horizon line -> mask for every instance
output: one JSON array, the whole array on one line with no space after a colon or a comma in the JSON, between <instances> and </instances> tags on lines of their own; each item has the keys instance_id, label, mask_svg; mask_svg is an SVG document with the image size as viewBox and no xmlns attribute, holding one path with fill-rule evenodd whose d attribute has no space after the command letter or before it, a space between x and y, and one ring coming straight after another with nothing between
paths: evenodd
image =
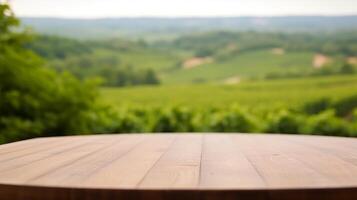
<instances>
[{"instance_id":1,"label":"horizon line","mask_svg":"<svg viewBox=\"0 0 357 200\"><path fill-rule=\"evenodd\" d=\"M300 17L327 17L325 18L332 17L357 17L357 13L351 13L349 14L297 14L275 15L229 15L225 16L221 15L213 16L209 15L195 16L159 16L161 15L153 16L149 15L135 16L122 16L94 17L90 17L58 16L41 16L31 15L33 16L25 15L18 15L17 17L21 18L52 19L56 19L79 20L90 20L113 19L211 19L216 18L214 19L221 18L277 18Z\"/></svg>"}]
</instances>

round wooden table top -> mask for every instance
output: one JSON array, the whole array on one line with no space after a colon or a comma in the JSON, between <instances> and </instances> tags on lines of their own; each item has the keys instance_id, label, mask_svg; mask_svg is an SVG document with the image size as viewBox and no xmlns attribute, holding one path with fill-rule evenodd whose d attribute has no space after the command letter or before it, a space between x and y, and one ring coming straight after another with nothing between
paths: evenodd
<instances>
[{"instance_id":1,"label":"round wooden table top","mask_svg":"<svg viewBox=\"0 0 357 200\"><path fill-rule=\"evenodd\" d=\"M100 200L141 199L145 200L184 199L210 200L221 199L290 199L357 199L357 139L332 137L255 134L134 134L61 137L33 139L0 146L0 200Z\"/></svg>"}]
</instances>

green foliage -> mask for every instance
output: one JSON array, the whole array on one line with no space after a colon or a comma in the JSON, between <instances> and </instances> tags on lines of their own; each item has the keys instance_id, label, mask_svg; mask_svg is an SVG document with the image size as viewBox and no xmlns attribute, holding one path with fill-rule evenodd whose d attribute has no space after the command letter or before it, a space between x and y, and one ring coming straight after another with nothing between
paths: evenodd
<instances>
[{"instance_id":1,"label":"green foliage","mask_svg":"<svg viewBox=\"0 0 357 200\"><path fill-rule=\"evenodd\" d=\"M332 110L328 110L324 112L310 118L309 118L307 123L303 131L304 133L309 134L325 135L332 136L350 136L351 134L349 126L346 121L343 121L343 120L336 117L334 111Z\"/></svg>"},{"instance_id":2,"label":"green foliage","mask_svg":"<svg viewBox=\"0 0 357 200\"><path fill-rule=\"evenodd\" d=\"M50 65L60 72L65 71L69 71L77 77L83 80L88 78L99 77L103 80L103 84L107 86L119 86L142 85L152 85L159 84L160 82L156 72L148 67L142 68L134 67L123 59L117 54L122 55L142 46L145 48L145 45L140 43L127 42L119 40L113 40L97 42L89 41L85 42L76 40L53 36L42 36L40 35L30 42L26 43L25 47L46 58Z\"/></svg>"},{"instance_id":3,"label":"green foliage","mask_svg":"<svg viewBox=\"0 0 357 200\"><path fill-rule=\"evenodd\" d=\"M91 53L92 50L90 46L86 43L77 41L77 40L59 37L55 36L50 36L42 35L34 38L31 42L26 42L25 47L33 51L37 54L45 58L52 59L63 59L69 56L79 56L79 55Z\"/></svg>"},{"instance_id":4,"label":"green foliage","mask_svg":"<svg viewBox=\"0 0 357 200\"><path fill-rule=\"evenodd\" d=\"M243 52L232 53L231 55L227 55L224 59L214 58L212 63L207 63L188 70L180 68L167 74L163 80L163 83L172 84L187 83L191 83L196 80L200 79L204 79L208 82L224 83L226 79L233 77L238 77L242 79L258 78L263 78L270 73L292 73L312 70L312 64L313 52L289 52L283 55L274 55L269 48L269 50L258 50Z\"/></svg>"},{"instance_id":5,"label":"green foliage","mask_svg":"<svg viewBox=\"0 0 357 200\"><path fill-rule=\"evenodd\" d=\"M255 132L257 129L257 123L255 118L242 110L236 107L232 107L234 108L229 109L229 111L215 113L212 118L211 129L215 132L243 132L241 133L248 132Z\"/></svg>"},{"instance_id":6,"label":"green foliage","mask_svg":"<svg viewBox=\"0 0 357 200\"><path fill-rule=\"evenodd\" d=\"M135 131L146 132L186 132L190 131L199 132L254 132L300 134L311 134L349 136L357 136L357 117L356 113L346 118L337 116L334 109L338 105L349 108L349 103L354 97L355 92L356 76L339 76L337 77L272 81L268 81L245 83L235 86L209 85L171 86L113 89L104 89L104 95L107 100L112 97L111 105L116 105L120 108L126 108L126 115L131 115L131 124L135 124ZM132 129L126 129L117 122L119 132L131 131ZM330 97L332 90L335 98ZM126 97L119 99L114 97ZM241 106L235 106L236 102Z\"/></svg>"},{"instance_id":7,"label":"green foliage","mask_svg":"<svg viewBox=\"0 0 357 200\"><path fill-rule=\"evenodd\" d=\"M323 97L325 98L322 98L315 100L314 101L305 103L304 106L303 110L307 113L310 114L317 114L325 110L326 110L332 106L332 102L330 98L329 98Z\"/></svg>"},{"instance_id":8,"label":"green foliage","mask_svg":"<svg viewBox=\"0 0 357 200\"><path fill-rule=\"evenodd\" d=\"M348 31L342 32L312 34L308 33L284 33L262 32L255 32L251 31L245 32L234 32L222 31L220 32L214 32L199 34L184 36L177 39L171 44L167 44L188 50L194 50L197 52L208 52L216 49L215 53L211 53L211 55L217 55L220 50L224 50L228 45L236 44L238 51L243 52L260 50L269 49L277 47L290 51L309 51L318 52L330 55L341 55L354 56L357 45L356 46L357 39L355 31Z\"/></svg>"},{"instance_id":9,"label":"green foliage","mask_svg":"<svg viewBox=\"0 0 357 200\"><path fill-rule=\"evenodd\" d=\"M131 67L132 66L126 66L128 67L117 68L105 67L101 68L98 70L94 70L92 71L90 76L89 77L93 77L98 76L104 79L104 85L107 86L117 86L121 87L125 86L144 85L155 85L160 84L160 80L159 79L154 71L150 69L136 70ZM88 75L84 76L88 77Z\"/></svg>"},{"instance_id":10,"label":"green foliage","mask_svg":"<svg viewBox=\"0 0 357 200\"><path fill-rule=\"evenodd\" d=\"M212 56L215 52L215 50L213 49L198 49L196 53L195 54L196 57L207 57Z\"/></svg>"},{"instance_id":11,"label":"green foliage","mask_svg":"<svg viewBox=\"0 0 357 200\"><path fill-rule=\"evenodd\" d=\"M353 65L346 63L341 67L340 72L342 74L352 74L356 72L355 67Z\"/></svg>"},{"instance_id":12,"label":"green foliage","mask_svg":"<svg viewBox=\"0 0 357 200\"><path fill-rule=\"evenodd\" d=\"M336 109L336 114L339 116L347 116L351 114L356 107L357 109L357 95L353 95L353 96L348 97L340 100L335 103L334 105L335 111Z\"/></svg>"},{"instance_id":13,"label":"green foliage","mask_svg":"<svg viewBox=\"0 0 357 200\"><path fill-rule=\"evenodd\" d=\"M14 27L16 27L19 25L19 21L14 15L12 11L9 6L10 5L4 4L0 4L0 51L3 51L6 46L9 45L18 46L22 41L21 35L22 36L24 35L20 34L14 33L10 30Z\"/></svg>"},{"instance_id":14,"label":"green foliage","mask_svg":"<svg viewBox=\"0 0 357 200\"><path fill-rule=\"evenodd\" d=\"M334 62L329 64L325 64L322 68L313 69L313 70L302 71L288 72L284 71L280 72L271 72L266 74L265 78L268 79L281 79L292 78L313 77L321 76L342 75L349 75L354 74L357 72L354 65L349 64L345 62L343 63Z\"/></svg>"},{"instance_id":15,"label":"green foliage","mask_svg":"<svg viewBox=\"0 0 357 200\"><path fill-rule=\"evenodd\" d=\"M151 128L150 132L193 132L198 130L195 123L196 114L199 114L197 113L184 107L179 107L175 106L173 107L169 107L161 109L156 109L155 112L152 112L150 117L152 117L151 124Z\"/></svg>"},{"instance_id":16,"label":"green foliage","mask_svg":"<svg viewBox=\"0 0 357 200\"><path fill-rule=\"evenodd\" d=\"M136 133L145 132L143 124L139 116L135 115L135 112L131 112L125 111L127 112L119 112L117 117L113 122L113 129L112 131L116 133Z\"/></svg>"},{"instance_id":17,"label":"green foliage","mask_svg":"<svg viewBox=\"0 0 357 200\"><path fill-rule=\"evenodd\" d=\"M357 48L356 44L357 40L355 32L342 32L326 34L287 33L235 32L213 32L183 36L174 40L148 43L141 41L136 42L117 39L90 41L82 41L52 36L37 36L33 42L27 44L26 47L47 58L51 66L56 66L56 70L68 70L80 78L86 78L100 75L104 80L104 84L108 86L116 86L137 85L134 80L127 84L123 84L128 79L138 79L150 69L154 73L156 78L160 77L161 82L165 84L208 82L223 82L230 77L237 76L241 78L262 78L275 79L314 76L325 76L335 74L350 74L356 72L355 67L348 64L341 64L350 56L354 55L352 50ZM317 52L331 56L331 60L340 60L315 70L312 65L313 57ZM209 57L212 61L189 70L183 69L182 63L193 57ZM129 67L134 74L124 73ZM274 53L274 49L282 50L281 54ZM139 83L139 85L151 84L144 81ZM119 81L116 79L124 79Z\"/></svg>"},{"instance_id":18,"label":"green foliage","mask_svg":"<svg viewBox=\"0 0 357 200\"><path fill-rule=\"evenodd\" d=\"M153 70L149 69L145 71L144 72L143 77L141 82L152 85L159 84L160 82L157 76Z\"/></svg>"},{"instance_id":19,"label":"green foliage","mask_svg":"<svg viewBox=\"0 0 357 200\"><path fill-rule=\"evenodd\" d=\"M357 37L355 32L345 32L309 34L305 33L288 33L256 32L211 32L184 36L166 44L172 51L178 49L186 51L193 51L192 56L205 57L210 56L214 62L204 64L189 70L177 69L168 74L163 82L166 83L192 83L204 79L211 82L224 82L225 79L236 76L243 78L266 78L270 79L315 76L326 76L336 74L351 74L356 72L353 65L345 64L340 64L346 61L348 57L355 56L355 51L357 48ZM317 69L313 67L314 54L320 53L329 57L331 62L325 66Z\"/></svg>"},{"instance_id":20,"label":"green foliage","mask_svg":"<svg viewBox=\"0 0 357 200\"><path fill-rule=\"evenodd\" d=\"M339 118L335 115L333 110L326 110L318 114L312 115L307 115L300 112L283 109L275 111L270 111L265 115L260 115L246 109L233 105L226 108L212 108L207 110L188 108L184 106L174 106L154 108L133 108L127 107L113 114L105 132L124 133L162 132L233 132L252 133L256 132L269 133L294 134L309 134L335 136L357 136L356 120L349 121Z\"/></svg>"},{"instance_id":21,"label":"green foliage","mask_svg":"<svg viewBox=\"0 0 357 200\"><path fill-rule=\"evenodd\" d=\"M352 120L353 122L357 122L357 108L355 109L354 110L352 116Z\"/></svg>"},{"instance_id":22,"label":"green foliage","mask_svg":"<svg viewBox=\"0 0 357 200\"><path fill-rule=\"evenodd\" d=\"M281 110L280 112L276 113L270 113L268 117L267 127L266 127L264 132L271 133L281 133L296 134L301 133L301 125L304 124L303 118L300 114L291 112L286 110Z\"/></svg>"},{"instance_id":23,"label":"green foliage","mask_svg":"<svg viewBox=\"0 0 357 200\"><path fill-rule=\"evenodd\" d=\"M63 135L77 133L83 133L89 131L95 131L94 127L101 127L102 120L98 120L99 115L104 116L105 112L97 102L96 98L98 93L95 86L95 83L90 81L82 82L74 78L71 74L67 73L58 74L48 68L44 67L44 62L32 52L27 50L22 47L23 43L27 37L26 33L13 32L13 29L18 27L18 22L7 5L0 4L0 21L2 32L0 32L1 43L0 56L0 143L41 136Z\"/></svg>"}]
</instances>

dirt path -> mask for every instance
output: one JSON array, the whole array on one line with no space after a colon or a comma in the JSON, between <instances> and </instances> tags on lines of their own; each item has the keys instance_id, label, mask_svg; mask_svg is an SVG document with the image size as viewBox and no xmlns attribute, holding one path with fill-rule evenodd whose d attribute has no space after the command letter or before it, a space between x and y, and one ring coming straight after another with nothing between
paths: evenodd
<instances>
[{"instance_id":1,"label":"dirt path","mask_svg":"<svg viewBox=\"0 0 357 200\"><path fill-rule=\"evenodd\" d=\"M274 48L271 50L272 54L277 55L284 55L286 53L284 49L282 48Z\"/></svg>"},{"instance_id":2,"label":"dirt path","mask_svg":"<svg viewBox=\"0 0 357 200\"><path fill-rule=\"evenodd\" d=\"M205 58L199 57L195 57L188 59L186 61L185 60L182 66L185 69L191 69L199 66L205 64L212 63L214 61L213 58L209 57L203 57Z\"/></svg>"},{"instance_id":3,"label":"dirt path","mask_svg":"<svg viewBox=\"0 0 357 200\"><path fill-rule=\"evenodd\" d=\"M330 62L331 59L327 56L322 54L315 54L314 58L313 59L313 67L317 69L321 68L325 65Z\"/></svg>"},{"instance_id":4,"label":"dirt path","mask_svg":"<svg viewBox=\"0 0 357 200\"><path fill-rule=\"evenodd\" d=\"M234 77L230 77L224 80L224 84L230 85L239 84L241 82L241 78L238 76L232 76Z\"/></svg>"},{"instance_id":5,"label":"dirt path","mask_svg":"<svg viewBox=\"0 0 357 200\"><path fill-rule=\"evenodd\" d=\"M347 60L347 61L349 64L353 64L353 65L357 64L357 57L349 57Z\"/></svg>"}]
</instances>

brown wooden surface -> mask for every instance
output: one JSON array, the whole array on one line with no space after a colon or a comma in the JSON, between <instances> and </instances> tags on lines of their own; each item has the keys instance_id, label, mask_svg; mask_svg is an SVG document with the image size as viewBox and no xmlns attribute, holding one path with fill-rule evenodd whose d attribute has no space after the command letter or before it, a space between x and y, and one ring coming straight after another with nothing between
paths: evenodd
<instances>
[{"instance_id":1,"label":"brown wooden surface","mask_svg":"<svg viewBox=\"0 0 357 200\"><path fill-rule=\"evenodd\" d=\"M357 139L336 137L239 134L186 134L157 134L82 136L47 138L34 139L0 146L0 200L56 200L79 199L83 200L136 199L195 199L199 200L208 199L303 199L357 199Z\"/></svg>"}]
</instances>

